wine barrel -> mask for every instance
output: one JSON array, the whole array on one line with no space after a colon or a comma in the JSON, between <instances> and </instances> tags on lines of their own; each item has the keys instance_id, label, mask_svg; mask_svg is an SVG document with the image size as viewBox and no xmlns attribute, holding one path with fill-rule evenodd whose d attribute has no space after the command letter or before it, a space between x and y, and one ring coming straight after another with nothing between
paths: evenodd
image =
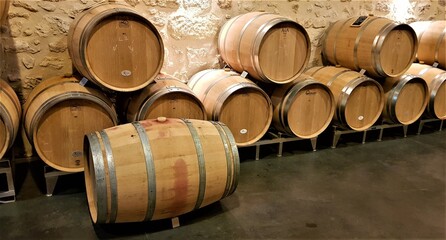
<instances>
[{"instance_id":1,"label":"wine barrel","mask_svg":"<svg viewBox=\"0 0 446 240\"><path fill-rule=\"evenodd\" d=\"M0 79L0 160L6 152L13 144L18 132L20 123L21 113L21 105L17 96L13 89L4 81Z\"/></svg>"},{"instance_id":2,"label":"wine barrel","mask_svg":"<svg viewBox=\"0 0 446 240\"><path fill-rule=\"evenodd\" d=\"M219 33L218 40L218 49L223 60L236 71L240 72L245 71L249 73L252 78L271 83L284 84L293 80L303 71L308 63L311 51L310 50L311 46L309 37L305 29L293 20L271 13L253 12L240 15L233 18L223 25Z\"/></svg>"},{"instance_id":3,"label":"wine barrel","mask_svg":"<svg viewBox=\"0 0 446 240\"><path fill-rule=\"evenodd\" d=\"M408 125L413 123L421 117L427 105L429 93L427 84L425 80L414 75L406 74L397 78L387 78L382 85L385 93L385 105L383 109L383 119L387 122Z\"/></svg>"},{"instance_id":4,"label":"wine barrel","mask_svg":"<svg viewBox=\"0 0 446 240\"><path fill-rule=\"evenodd\" d=\"M127 120L130 122L148 119L153 119L162 116L172 118L181 118L207 120L206 111L202 103L191 89L187 85L172 77L162 74L160 74L154 81L141 91L137 93L129 99L125 112L126 112Z\"/></svg>"},{"instance_id":5,"label":"wine barrel","mask_svg":"<svg viewBox=\"0 0 446 240\"><path fill-rule=\"evenodd\" d=\"M83 137L87 133L113 126L117 124L117 115L110 100L102 93L94 89L84 87L79 84L79 80L73 77L54 77L41 82L30 94L24 106L23 122L27 137L34 147L40 158L48 165L56 169L67 172L76 172L83 171L82 150L83 152Z\"/></svg>"},{"instance_id":6,"label":"wine barrel","mask_svg":"<svg viewBox=\"0 0 446 240\"><path fill-rule=\"evenodd\" d=\"M418 45L417 36L413 29L408 24L398 24L386 18L370 16L361 16L338 21L331 25L326 32L323 44L322 54L325 61L333 65L339 65L357 71L362 69L366 70L366 74L375 77L397 77L404 74L414 60Z\"/></svg>"},{"instance_id":7,"label":"wine barrel","mask_svg":"<svg viewBox=\"0 0 446 240\"><path fill-rule=\"evenodd\" d=\"M175 217L205 206L224 198L234 192L237 186L239 174L239 154L232 135L228 128L221 123L198 120L175 119L160 117L159 118L126 124L85 135L85 179L89 210L94 223L136 222L169 218Z\"/></svg>"},{"instance_id":8,"label":"wine barrel","mask_svg":"<svg viewBox=\"0 0 446 240\"><path fill-rule=\"evenodd\" d=\"M0 0L0 25L1 25L6 21L8 14L9 7L10 1L11 0Z\"/></svg>"},{"instance_id":9,"label":"wine barrel","mask_svg":"<svg viewBox=\"0 0 446 240\"><path fill-rule=\"evenodd\" d=\"M325 130L332 120L335 109L334 97L330 89L325 85L315 80L308 75L302 74L298 78L291 82L283 85L278 85L271 96L271 100L273 105L273 117L272 124L276 130L302 138L312 138L317 136Z\"/></svg>"},{"instance_id":10,"label":"wine barrel","mask_svg":"<svg viewBox=\"0 0 446 240\"><path fill-rule=\"evenodd\" d=\"M429 100L426 109L426 116L430 118L446 119L446 71L444 70L427 65L424 64L414 63L406 73L411 74L418 76L422 78L427 82L429 90Z\"/></svg>"},{"instance_id":11,"label":"wine barrel","mask_svg":"<svg viewBox=\"0 0 446 240\"><path fill-rule=\"evenodd\" d=\"M75 68L84 76L88 79L101 86L112 90L124 92L134 91L146 87L158 74L162 66L164 57L164 49L162 40L159 33L152 23L141 15L133 8L128 6L117 4L109 4L105 5L99 5L85 11L76 17L70 27L68 35L68 49Z\"/></svg>"},{"instance_id":12,"label":"wine barrel","mask_svg":"<svg viewBox=\"0 0 446 240\"><path fill-rule=\"evenodd\" d=\"M440 68L446 69L446 20L439 21L422 21L411 23L410 25L415 31L418 37L419 45L417 53L417 60L426 64L433 65L434 63L438 63Z\"/></svg>"},{"instance_id":13,"label":"wine barrel","mask_svg":"<svg viewBox=\"0 0 446 240\"><path fill-rule=\"evenodd\" d=\"M314 67L306 71L306 73L315 79L327 85L333 93L336 104L336 111L333 119L336 121L339 126L346 128L350 128L357 131L362 131L371 127L378 119L382 112L384 104L384 95L382 86L379 83L372 79L359 73L346 68L329 66L325 67Z\"/></svg>"},{"instance_id":14,"label":"wine barrel","mask_svg":"<svg viewBox=\"0 0 446 240\"><path fill-rule=\"evenodd\" d=\"M227 125L233 134L236 142L238 146L245 146L253 143L260 139L267 131L272 121L272 105L269 96L255 84L251 81L242 77L237 72L220 69L208 69L200 72L191 77L187 84L202 102L206 110L208 119L222 122Z\"/></svg>"}]
</instances>

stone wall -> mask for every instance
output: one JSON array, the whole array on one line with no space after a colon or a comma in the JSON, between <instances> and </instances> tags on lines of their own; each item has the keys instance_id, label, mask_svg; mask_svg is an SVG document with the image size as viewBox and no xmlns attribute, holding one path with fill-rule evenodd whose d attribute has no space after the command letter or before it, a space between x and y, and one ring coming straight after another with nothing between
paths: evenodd
<instances>
[{"instance_id":1,"label":"stone wall","mask_svg":"<svg viewBox=\"0 0 446 240\"><path fill-rule=\"evenodd\" d=\"M216 0L122 0L109 2L118 2L133 6L156 26L162 36L165 46L165 61L162 71L175 76L185 81L197 72L204 69L221 67L223 63L219 57L216 43L220 27L230 18L243 13L255 11L264 11L276 13L291 18L304 26L310 36L312 43L312 55L309 66L320 65L320 40L325 30L331 22L353 16L372 14L387 17L396 21L407 23L419 20L445 20L446 0L389 0L373 1L351 0L327 0L323 1L305 0L282 0L272 1L260 0L254 1ZM73 72L71 62L67 49L67 33L71 23L77 14L94 4L106 2L105 0L12 0L7 21L1 29L0 74L2 79L8 80L23 100L40 81L55 75L69 75Z\"/></svg>"}]
</instances>

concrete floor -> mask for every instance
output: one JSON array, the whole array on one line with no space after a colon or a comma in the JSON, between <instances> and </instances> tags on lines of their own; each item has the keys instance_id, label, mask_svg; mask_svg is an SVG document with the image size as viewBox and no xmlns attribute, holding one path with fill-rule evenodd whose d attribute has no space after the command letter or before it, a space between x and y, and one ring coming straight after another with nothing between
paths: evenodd
<instances>
[{"instance_id":1,"label":"concrete floor","mask_svg":"<svg viewBox=\"0 0 446 240\"><path fill-rule=\"evenodd\" d=\"M39 161L16 164L16 183L18 191L17 202L0 205L0 239L99 239L108 238L143 239L268 239L387 239L391 238L410 239L446 239L445 181L446 131L428 130L419 135L410 130L407 138L403 138L398 131L386 130L382 143L375 141L377 135L369 134L367 144L360 144L361 136L355 134L342 136L336 149L329 148L331 136L322 136L318 141L318 151L312 152L308 140L285 144L284 156L280 158L275 157L276 146L261 147L261 160L254 161L254 148L241 149L241 174L238 188L234 194L212 205L180 217L180 228L171 229L170 220L162 220L153 222L94 226L90 221L82 175L78 174L62 177L59 181L53 197L46 197L42 171L43 164Z\"/></svg>"}]
</instances>

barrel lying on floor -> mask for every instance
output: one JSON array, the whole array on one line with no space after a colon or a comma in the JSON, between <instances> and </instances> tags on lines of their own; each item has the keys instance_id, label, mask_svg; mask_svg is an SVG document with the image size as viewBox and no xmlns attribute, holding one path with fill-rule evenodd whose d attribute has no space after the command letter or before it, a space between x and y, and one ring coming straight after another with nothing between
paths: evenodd
<instances>
[{"instance_id":1,"label":"barrel lying on floor","mask_svg":"<svg viewBox=\"0 0 446 240\"><path fill-rule=\"evenodd\" d=\"M227 127L222 123L199 120L189 120L159 117L155 120L146 120L109 128L99 132L94 132L87 135L84 142L85 176L86 189L91 217L94 223L136 222L169 218L175 217L218 201L233 193L237 186L239 171L239 159L238 152L233 136Z\"/></svg>"}]
</instances>

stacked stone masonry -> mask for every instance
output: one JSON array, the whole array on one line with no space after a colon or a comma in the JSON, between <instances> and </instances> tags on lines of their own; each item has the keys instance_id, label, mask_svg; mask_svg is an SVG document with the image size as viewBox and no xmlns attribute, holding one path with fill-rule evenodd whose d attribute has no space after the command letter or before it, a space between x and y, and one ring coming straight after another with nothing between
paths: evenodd
<instances>
[{"instance_id":1,"label":"stacked stone masonry","mask_svg":"<svg viewBox=\"0 0 446 240\"><path fill-rule=\"evenodd\" d=\"M217 48L217 38L220 27L233 16L252 11L263 11L275 13L291 18L303 26L308 33L312 42L311 49L312 53L308 67L321 65L321 41L326 28L334 21L354 16L373 14L389 18L398 22L409 23L420 20L445 20L446 0L384 0L380 1L346 0L278 0L274 1L258 0L254 1L238 0L118 0L109 2L116 2L133 6L153 23L161 34L165 45L165 60L162 71L185 81L199 71L210 68L221 68L224 64L219 56ZM71 23L77 14L95 4L108 2L103 0L12 0L7 20L0 30L0 78L8 80L23 102L29 93L40 81L54 76L69 75L73 72L72 65L67 49L67 33Z\"/></svg>"}]
</instances>

